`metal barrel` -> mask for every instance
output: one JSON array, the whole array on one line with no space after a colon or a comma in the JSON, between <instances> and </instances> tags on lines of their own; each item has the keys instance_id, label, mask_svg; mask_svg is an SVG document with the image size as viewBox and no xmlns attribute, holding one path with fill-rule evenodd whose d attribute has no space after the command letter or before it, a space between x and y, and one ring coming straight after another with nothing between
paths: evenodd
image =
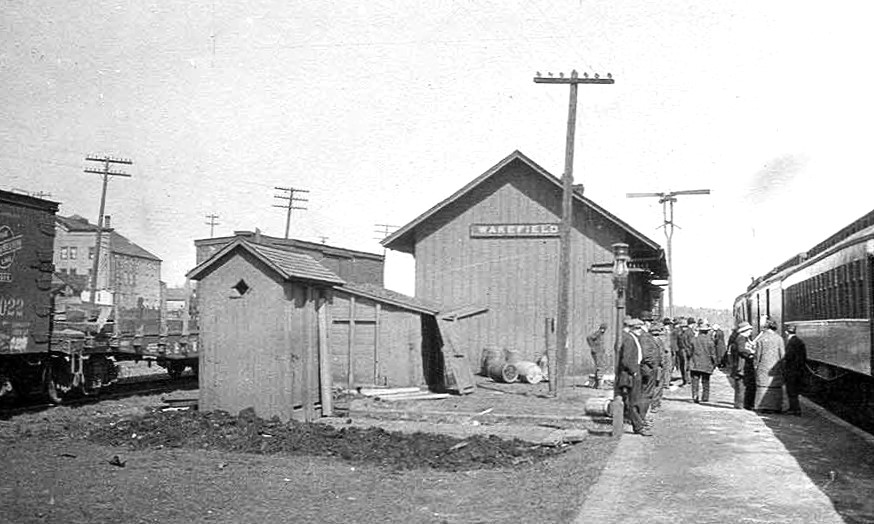
<instances>
[{"instance_id":1,"label":"metal barrel","mask_svg":"<svg viewBox=\"0 0 874 524\"><path fill-rule=\"evenodd\" d=\"M611 416L612 410L612 398L598 397L588 399L585 404L585 414L593 416Z\"/></svg>"},{"instance_id":2,"label":"metal barrel","mask_svg":"<svg viewBox=\"0 0 874 524\"><path fill-rule=\"evenodd\" d=\"M536 363L527 361L518 361L515 365L521 381L533 384L537 384L543 380L543 376L542 369Z\"/></svg>"}]
</instances>

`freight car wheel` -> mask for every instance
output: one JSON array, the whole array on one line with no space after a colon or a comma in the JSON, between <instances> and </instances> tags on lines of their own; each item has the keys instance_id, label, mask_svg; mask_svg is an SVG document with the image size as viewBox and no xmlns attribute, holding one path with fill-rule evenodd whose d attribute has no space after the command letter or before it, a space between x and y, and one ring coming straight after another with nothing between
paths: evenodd
<instances>
[{"instance_id":1,"label":"freight car wheel","mask_svg":"<svg viewBox=\"0 0 874 524\"><path fill-rule=\"evenodd\" d=\"M60 404L63 400L58 387L51 373L49 371L46 378L46 394L50 402L54 404Z\"/></svg>"},{"instance_id":2,"label":"freight car wheel","mask_svg":"<svg viewBox=\"0 0 874 524\"><path fill-rule=\"evenodd\" d=\"M170 377L174 379L180 378L186 366L184 362L169 361L167 365L167 371Z\"/></svg>"}]
</instances>

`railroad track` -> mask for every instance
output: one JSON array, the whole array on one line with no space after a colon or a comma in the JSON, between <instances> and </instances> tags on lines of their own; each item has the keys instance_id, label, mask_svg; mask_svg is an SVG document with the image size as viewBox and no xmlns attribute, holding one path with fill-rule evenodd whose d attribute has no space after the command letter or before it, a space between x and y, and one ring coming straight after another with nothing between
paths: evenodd
<instances>
[{"instance_id":1,"label":"railroad track","mask_svg":"<svg viewBox=\"0 0 874 524\"><path fill-rule=\"evenodd\" d=\"M115 383L102 389L98 394L70 397L59 404L49 402L44 398L34 398L31 402L15 403L5 406L0 406L0 420L7 420L18 415L43 411L61 406L72 407L92 404L103 401L120 399L134 396L151 395L170 392L178 390L195 390L198 386L197 376L187 375L177 378L171 378L165 374L156 374L123 378Z\"/></svg>"}]
</instances>

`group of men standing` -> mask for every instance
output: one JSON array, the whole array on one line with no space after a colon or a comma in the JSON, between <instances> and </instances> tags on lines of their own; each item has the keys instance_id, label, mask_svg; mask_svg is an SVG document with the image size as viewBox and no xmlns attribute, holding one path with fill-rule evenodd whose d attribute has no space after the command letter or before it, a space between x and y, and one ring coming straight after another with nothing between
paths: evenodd
<instances>
[{"instance_id":1,"label":"group of men standing","mask_svg":"<svg viewBox=\"0 0 874 524\"><path fill-rule=\"evenodd\" d=\"M779 411L782 404L782 386L786 385L790 412L800 414L798 395L805 356L804 344L796 337L791 326L788 345L784 348L783 341L776 333L776 322L763 320L763 332L754 340L749 339L752 329L748 322L739 322L726 344L725 335L718 325L711 326L706 320L690 318L665 319L654 323L651 315L645 312L638 318L625 318L617 364L616 389L623 397L626 420L631 423L634 433L646 436L652 435L652 414L660 408L663 390L670 386L674 371L680 373L680 388L690 384L693 403L708 402L710 395L710 378L715 369L721 368L728 374L735 389L735 407L768 411ZM604 345L607 324L602 324L586 338L596 365L594 387L600 387L607 360Z\"/></svg>"},{"instance_id":2,"label":"group of men standing","mask_svg":"<svg viewBox=\"0 0 874 524\"><path fill-rule=\"evenodd\" d=\"M778 325L774 320L763 317L760 323L761 331L755 338L751 338L753 328L747 321L740 322L729 340L728 365L728 373L735 391L734 408L753 410L764 413L778 413L782 411L784 385L788 400L788 414L801 415L799 395L803 385L804 370L806 363L806 345L797 335L795 327L789 324L785 329L786 341L777 333Z\"/></svg>"}]
</instances>

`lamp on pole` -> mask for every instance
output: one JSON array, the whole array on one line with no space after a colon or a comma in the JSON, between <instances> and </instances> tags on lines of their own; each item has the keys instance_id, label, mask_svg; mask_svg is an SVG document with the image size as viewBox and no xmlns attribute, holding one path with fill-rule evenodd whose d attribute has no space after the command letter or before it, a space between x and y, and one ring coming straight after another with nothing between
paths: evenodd
<instances>
[{"instance_id":1,"label":"lamp on pole","mask_svg":"<svg viewBox=\"0 0 874 524\"><path fill-rule=\"evenodd\" d=\"M624 408L620 390L618 383L620 370L619 365L620 350L622 342L623 326L625 311L625 293L629 271L628 263L630 259L628 252L628 244L615 242L612 246L614 257L612 275L615 293L616 322L615 327L615 339L613 359L614 363L614 398L611 411L613 424L613 437L619 437L623 433L624 415Z\"/></svg>"}]
</instances>

